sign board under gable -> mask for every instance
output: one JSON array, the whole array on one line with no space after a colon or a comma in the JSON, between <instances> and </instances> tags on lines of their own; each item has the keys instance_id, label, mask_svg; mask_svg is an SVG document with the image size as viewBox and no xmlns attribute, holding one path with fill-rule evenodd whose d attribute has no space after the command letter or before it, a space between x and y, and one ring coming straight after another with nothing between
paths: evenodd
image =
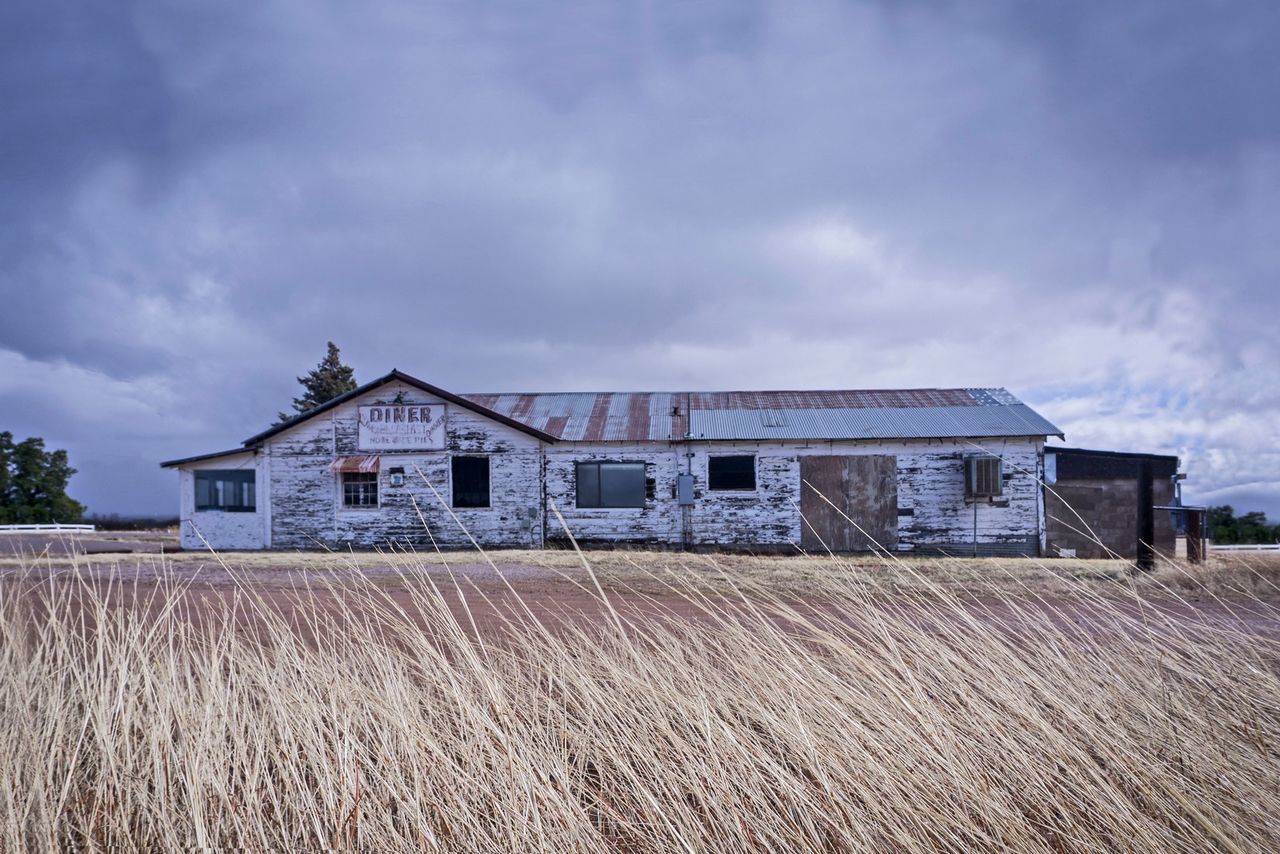
<instances>
[{"instance_id":1,"label":"sign board under gable","mask_svg":"<svg viewBox=\"0 0 1280 854\"><path fill-rule=\"evenodd\" d=\"M358 449L366 451L417 450L442 450L445 446L445 408L443 404L425 405L410 405L391 404L387 405L363 405L358 407L359 428L358 433Z\"/></svg>"}]
</instances>

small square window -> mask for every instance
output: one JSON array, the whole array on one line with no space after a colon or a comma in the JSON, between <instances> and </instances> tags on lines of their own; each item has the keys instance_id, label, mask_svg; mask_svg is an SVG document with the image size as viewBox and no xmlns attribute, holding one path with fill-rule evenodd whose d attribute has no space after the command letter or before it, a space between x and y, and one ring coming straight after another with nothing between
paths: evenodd
<instances>
[{"instance_id":1,"label":"small square window","mask_svg":"<svg viewBox=\"0 0 1280 854\"><path fill-rule=\"evenodd\" d=\"M342 472L342 481L343 506L350 508L375 508L379 505L378 492L378 472Z\"/></svg>"},{"instance_id":2,"label":"small square window","mask_svg":"<svg viewBox=\"0 0 1280 854\"><path fill-rule=\"evenodd\" d=\"M708 488L713 491L728 490L754 490L756 486L755 455L738 455L736 456L711 456L708 461Z\"/></svg>"}]
</instances>

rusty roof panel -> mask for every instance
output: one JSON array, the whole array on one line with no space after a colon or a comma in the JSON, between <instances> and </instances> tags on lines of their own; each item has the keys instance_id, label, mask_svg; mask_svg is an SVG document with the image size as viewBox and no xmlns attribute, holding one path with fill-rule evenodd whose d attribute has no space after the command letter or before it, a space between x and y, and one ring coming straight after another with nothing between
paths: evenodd
<instances>
[{"instance_id":1,"label":"rusty roof panel","mask_svg":"<svg viewBox=\"0 0 1280 854\"><path fill-rule=\"evenodd\" d=\"M675 438L682 438L687 429L687 411L684 404L685 395L678 393L663 392L649 394L650 437L656 440Z\"/></svg>"},{"instance_id":2,"label":"rusty roof panel","mask_svg":"<svg viewBox=\"0 0 1280 854\"><path fill-rule=\"evenodd\" d=\"M357 456L338 456L329 464L329 470L333 472L346 472L375 473L380 470L380 455L359 455Z\"/></svg>"}]
</instances>

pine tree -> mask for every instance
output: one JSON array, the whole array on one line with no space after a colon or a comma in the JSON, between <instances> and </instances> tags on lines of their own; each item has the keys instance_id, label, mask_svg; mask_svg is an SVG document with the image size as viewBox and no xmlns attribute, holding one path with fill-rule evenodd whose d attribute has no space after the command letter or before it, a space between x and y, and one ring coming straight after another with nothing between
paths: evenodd
<instances>
[{"instance_id":1,"label":"pine tree","mask_svg":"<svg viewBox=\"0 0 1280 854\"><path fill-rule=\"evenodd\" d=\"M280 413L277 423L282 423L311 410L330 400L353 390L357 387L352 368L341 363L339 348L331 340L327 345L327 354L310 373L296 379L306 391L303 395L293 400L294 413Z\"/></svg>"},{"instance_id":2,"label":"pine tree","mask_svg":"<svg viewBox=\"0 0 1280 854\"><path fill-rule=\"evenodd\" d=\"M34 437L15 443L10 432L0 432L0 524L41 524L78 522L83 515L84 507L65 494L68 481L77 471L69 465L66 450L45 451L42 438Z\"/></svg>"}]
</instances>

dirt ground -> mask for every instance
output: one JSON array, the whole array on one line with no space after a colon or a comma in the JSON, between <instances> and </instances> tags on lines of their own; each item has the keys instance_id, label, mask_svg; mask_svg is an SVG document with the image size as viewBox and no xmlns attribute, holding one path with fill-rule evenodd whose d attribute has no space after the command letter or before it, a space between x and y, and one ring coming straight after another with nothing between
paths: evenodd
<instances>
[{"instance_id":1,"label":"dirt ground","mask_svg":"<svg viewBox=\"0 0 1280 854\"><path fill-rule=\"evenodd\" d=\"M158 553L163 550L172 551L177 550L177 535L159 532L27 533L1 532L0 537L0 558L9 557L48 555L65 556L75 553L92 555L109 554Z\"/></svg>"},{"instance_id":2,"label":"dirt ground","mask_svg":"<svg viewBox=\"0 0 1280 854\"><path fill-rule=\"evenodd\" d=\"M629 551L505 551L420 554L404 552L318 553L314 552L164 553L173 540L158 533L0 539L0 581L8 593L29 591L54 579L77 580L110 592L114 605L157 609L178 589L185 591L184 612L196 621L249 593L292 621L305 622L316 609L336 610L360 588L375 591L390 606L416 612L422 604L413 591L434 585L459 622L484 631L532 615L551 626L592 626L610 618L610 607L628 620L706 620L708 609L750 595L777 597L804 611L830 613L848 606L850 589L888 608L942 591L958 596L966 608L985 621L1002 623L1030 610L1057 624L1102 631L1110 625L1109 608L1153 608L1173 618L1280 637L1280 560L1270 557L1232 555L1199 567L1169 561L1154 573L1136 574L1120 561L1000 559L901 559L889 556L766 556Z\"/></svg>"}]
</instances>

